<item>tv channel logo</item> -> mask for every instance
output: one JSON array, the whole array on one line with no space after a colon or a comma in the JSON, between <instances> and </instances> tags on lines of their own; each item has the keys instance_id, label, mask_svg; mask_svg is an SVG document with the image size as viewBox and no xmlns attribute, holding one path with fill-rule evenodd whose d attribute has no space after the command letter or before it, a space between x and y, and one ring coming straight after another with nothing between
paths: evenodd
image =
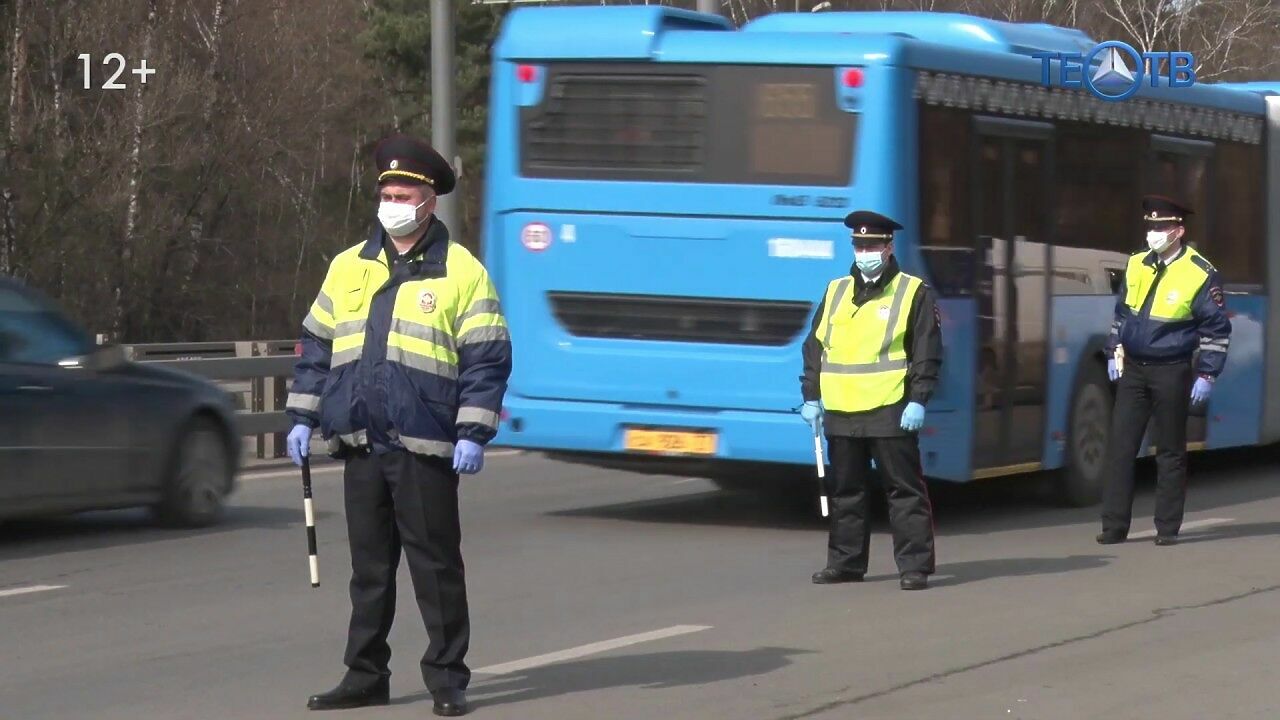
<instances>
[{"instance_id":1,"label":"tv channel logo","mask_svg":"<svg viewBox=\"0 0 1280 720\"><path fill-rule=\"evenodd\" d=\"M1123 41L1107 41L1098 44L1086 54L1076 53L1038 52L1031 55L1042 62L1042 83L1047 86L1057 86L1076 89L1083 87L1096 97L1106 101L1122 101L1134 95L1147 78L1151 87L1157 87L1160 76L1158 70L1162 61L1167 62L1169 70L1168 85L1175 88L1191 87L1196 80L1194 55L1190 52L1172 51L1139 52ZM1059 76L1055 84L1052 74L1052 60L1059 60Z\"/></svg>"}]
</instances>

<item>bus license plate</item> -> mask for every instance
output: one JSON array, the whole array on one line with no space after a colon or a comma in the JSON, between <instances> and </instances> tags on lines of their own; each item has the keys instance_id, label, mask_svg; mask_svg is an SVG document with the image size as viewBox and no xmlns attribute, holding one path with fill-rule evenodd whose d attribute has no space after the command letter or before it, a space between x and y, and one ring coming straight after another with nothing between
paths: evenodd
<instances>
[{"instance_id":1,"label":"bus license plate","mask_svg":"<svg viewBox=\"0 0 1280 720\"><path fill-rule=\"evenodd\" d=\"M717 437L715 433L671 430L661 430L628 428L625 433L624 444L626 450L637 452L667 454L700 455L714 455L716 451Z\"/></svg>"}]
</instances>

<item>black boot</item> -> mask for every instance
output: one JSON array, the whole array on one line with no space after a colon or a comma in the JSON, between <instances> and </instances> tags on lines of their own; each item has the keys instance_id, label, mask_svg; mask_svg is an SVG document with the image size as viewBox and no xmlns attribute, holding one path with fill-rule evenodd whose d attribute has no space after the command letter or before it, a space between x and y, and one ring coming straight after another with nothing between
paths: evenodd
<instances>
[{"instance_id":1,"label":"black boot","mask_svg":"<svg viewBox=\"0 0 1280 720\"><path fill-rule=\"evenodd\" d=\"M465 693L462 689L444 689L432 693L434 704L433 714L440 716L461 716L467 714L469 709Z\"/></svg>"},{"instance_id":2,"label":"black boot","mask_svg":"<svg viewBox=\"0 0 1280 720\"><path fill-rule=\"evenodd\" d=\"M861 573L840 570L828 567L812 575L812 582L816 584L832 584L852 582L862 582L865 576Z\"/></svg>"},{"instance_id":3,"label":"black boot","mask_svg":"<svg viewBox=\"0 0 1280 720\"><path fill-rule=\"evenodd\" d=\"M1125 543L1128 534L1114 531L1105 531L1098 534L1095 538L1096 542L1103 545L1116 544Z\"/></svg>"},{"instance_id":4,"label":"black boot","mask_svg":"<svg viewBox=\"0 0 1280 720\"><path fill-rule=\"evenodd\" d=\"M1158 546L1172 546L1177 544L1177 535L1157 535L1153 543Z\"/></svg>"},{"instance_id":5,"label":"black boot","mask_svg":"<svg viewBox=\"0 0 1280 720\"><path fill-rule=\"evenodd\" d=\"M372 682L360 682L346 678L334 689L324 693L311 696L308 702L308 708L312 710L327 710L348 709L389 704L389 678L384 676Z\"/></svg>"},{"instance_id":6,"label":"black boot","mask_svg":"<svg viewBox=\"0 0 1280 720\"><path fill-rule=\"evenodd\" d=\"M927 588L927 576L919 572L908 572L901 575L900 582L900 588L903 590L923 590Z\"/></svg>"}]
</instances>

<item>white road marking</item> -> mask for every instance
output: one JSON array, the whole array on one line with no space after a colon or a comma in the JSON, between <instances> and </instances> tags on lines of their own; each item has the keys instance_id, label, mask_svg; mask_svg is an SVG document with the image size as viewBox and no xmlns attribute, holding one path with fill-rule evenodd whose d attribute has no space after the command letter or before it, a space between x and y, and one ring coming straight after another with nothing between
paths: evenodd
<instances>
[{"instance_id":1,"label":"white road marking","mask_svg":"<svg viewBox=\"0 0 1280 720\"><path fill-rule=\"evenodd\" d=\"M1185 522L1180 526L1182 531L1193 529L1213 526L1233 522L1233 519L1227 518L1209 518L1205 519ZM1152 538L1157 535L1157 531L1153 529L1130 534L1128 539L1135 539Z\"/></svg>"},{"instance_id":2,"label":"white road marking","mask_svg":"<svg viewBox=\"0 0 1280 720\"><path fill-rule=\"evenodd\" d=\"M673 481L669 484L673 486L686 484L703 481L705 478L695 477L687 477L689 478L684 478Z\"/></svg>"},{"instance_id":3,"label":"white road marking","mask_svg":"<svg viewBox=\"0 0 1280 720\"><path fill-rule=\"evenodd\" d=\"M645 642L649 642L710 629L713 626L689 625L678 625L659 630L622 637L519 660L486 667L473 671L479 674L497 675L508 674L600 653Z\"/></svg>"},{"instance_id":4,"label":"white road marking","mask_svg":"<svg viewBox=\"0 0 1280 720\"><path fill-rule=\"evenodd\" d=\"M54 590L68 587L65 585L37 585L33 586L21 587L0 590L0 597L7 597Z\"/></svg>"}]
</instances>

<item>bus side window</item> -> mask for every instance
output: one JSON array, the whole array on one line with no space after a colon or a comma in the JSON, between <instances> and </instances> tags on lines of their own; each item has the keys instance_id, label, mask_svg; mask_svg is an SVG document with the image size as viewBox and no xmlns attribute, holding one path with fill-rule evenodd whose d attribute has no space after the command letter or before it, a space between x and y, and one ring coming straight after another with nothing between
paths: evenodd
<instances>
[{"instance_id":1,"label":"bus side window","mask_svg":"<svg viewBox=\"0 0 1280 720\"><path fill-rule=\"evenodd\" d=\"M1213 204L1209 221L1211 229L1206 231L1199 248L1220 273L1224 284L1232 290L1266 293L1267 246L1265 225L1266 192L1265 151L1263 146L1232 142L1219 142L1214 157Z\"/></svg>"},{"instance_id":2,"label":"bus side window","mask_svg":"<svg viewBox=\"0 0 1280 720\"><path fill-rule=\"evenodd\" d=\"M971 227L970 170L971 116L967 111L932 106L921 102L918 106L920 121L920 156L920 251L929 280L942 297L973 296L981 280L974 275L981 258L975 256L975 243Z\"/></svg>"},{"instance_id":3,"label":"bus side window","mask_svg":"<svg viewBox=\"0 0 1280 720\"><path fill-rule=\"evenodd\" d=\"M1058 123L1057 154L1057 193L1054 213L1056 222L1054 265L1090 268L1091 281L1080 291L1090 295L1107 295L1118 292L1129 256L1144 244L1144 231L1139 221L1141 190L1139 181L1145 156L1141 131L1119 128L1105 128L1078 122ZM1059 296L1072 293L1056 292Z\"/></svg>"},{"instance_id":4,"label":"bus side window","mask_svg":"<svg viewBox=\"0 0 1280 720\"><path fill-rule=\"evenodd\" d=\"M1112 268L1107 268L1106 270L1110 283L1111 294L1116 294L1118 293L1123 282L1124 276L1124 270Z\"/></svg>"}]
</instances>

